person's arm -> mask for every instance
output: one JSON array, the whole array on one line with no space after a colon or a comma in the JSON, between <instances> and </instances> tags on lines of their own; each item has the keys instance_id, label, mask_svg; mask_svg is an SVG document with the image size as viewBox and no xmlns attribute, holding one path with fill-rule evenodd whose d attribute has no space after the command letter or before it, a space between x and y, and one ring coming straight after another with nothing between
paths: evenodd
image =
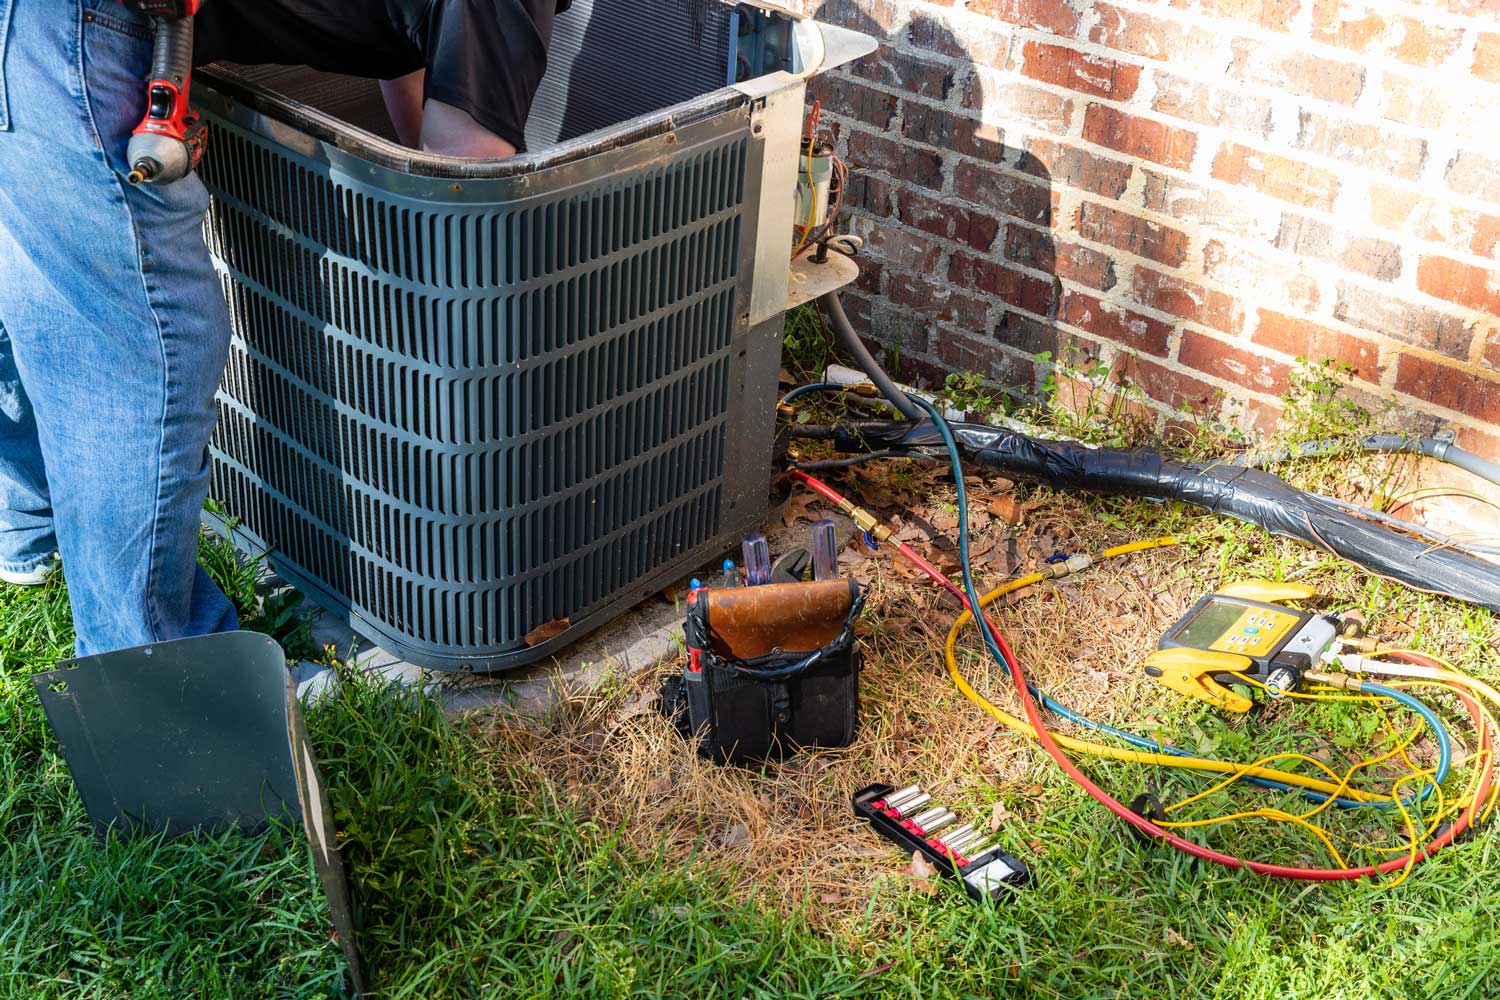
<instances>
[{"instance_id":1,"label":"person's arm","mask_svg":"<svg viewBox=\"0 0 1500 1000\"><path fill-rule=\"evenodd\" d=\"M423 106L420 133L421 147L425 152L472 158L506 158L516 155L518 149L514 145L480 125L471 115L460 109L429 98Z\"/></svg>"},{"instance_id":2,"label":"person's arm","mask_svg":"<svg viewBox=\"0 0 1500 1000\"><path fill-rule=\"evenodd\" d=\"M423 101L425 70L418 70L396 79L380 81L381 93L399 142L403 145L412 148L420 147L423 116Z\"/></svg>"},{"instance_id":3,"label":"person's arm","mask_svg":"<svg viewBox=\"0 0 1500 1000\"><path fill-rule=\"evenodd\" d=\"M382 96L399 141L406 146L437 154L474 158L507 158L517 154L514 145L485 128L463 110L435 100L423 100L425 71L419 70L399 78L380 82Z\"/></svg>"}]
</instances>

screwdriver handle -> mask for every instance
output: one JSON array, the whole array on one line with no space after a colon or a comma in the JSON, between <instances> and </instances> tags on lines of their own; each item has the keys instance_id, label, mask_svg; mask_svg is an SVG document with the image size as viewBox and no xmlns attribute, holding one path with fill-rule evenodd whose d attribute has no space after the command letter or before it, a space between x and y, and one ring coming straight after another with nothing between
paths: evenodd
<instances>
[{"instance_id":1,"label":"screwdriver handle","mask_svg":"<svg viewBox=\"0 0 1500 1000\"><path fill-rule=\"evenodd\" d=\"M771 563L768 542L762 533L754 533L744 538L742 545L747 585L754 586L769 584L771 577Z\"/></svg>"},{"instance_id":2,"label":"screwdriver handle","mask_svg":"<svg viewBox=\"0 0 1500 1000\"><path fill-rule=\"evenodd\" d=\"M811 527L813 563L813 578L818 581L836 579L838 575L837 564L837 533L833 520L823 519L814 523Z\"/></svg>"}]
</instances>

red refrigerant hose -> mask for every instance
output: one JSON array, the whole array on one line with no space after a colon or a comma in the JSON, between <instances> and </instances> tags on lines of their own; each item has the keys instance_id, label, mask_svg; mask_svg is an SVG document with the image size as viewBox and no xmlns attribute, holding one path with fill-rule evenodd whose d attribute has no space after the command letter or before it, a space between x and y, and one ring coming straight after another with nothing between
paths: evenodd
<instances>
[{"instance_id":1,"label":"red refrigerant hose","mask_svg":"<svg viewBox=\"0 0 1500 1000\"><path fill-rule=\"evenodd\" d=\"M1080 771L1057 744L1046 727L1020 664L1009 644L982 608L975 609L964 591L903 542L895 542L900 553L960 601L988 631L1004 655L1005 662L1028 719L1044 749L1075 783L1117 816L1135 828L1190 855L1231 868L1245 868L1265 875L1311 881L1342 881L1389 873L1431 856L1471 826L1477 817L1480 806L1488 799L1493 769L1493 756L1489 757L1477 794L1465 814L1411 856L1393 859L1378 865L1349 868L1309 868L1274 864L1245 859L1196 844L1160 827L1116 800ZM854 517L857 523L868 532L874 518L828 485L797 469L789 474ZM1482 749L1489 749L1491 739L1476 704L1465 694L1455 691L1469 708L1478 732L1483 733Z\"/></svg>"}]
</instances>

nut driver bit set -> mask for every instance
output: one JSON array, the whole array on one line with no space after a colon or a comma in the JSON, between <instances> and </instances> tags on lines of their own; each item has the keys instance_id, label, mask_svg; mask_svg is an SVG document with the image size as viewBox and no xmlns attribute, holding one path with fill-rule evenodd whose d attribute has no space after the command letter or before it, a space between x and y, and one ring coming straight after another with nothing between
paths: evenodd
<instances>
[{"instance_id":1,"label":"nut driver bit set","mask_svg":"<svg viewBox=\"0 0 1500 1000\"><path fill-rule=\"evenodd\" d=\"M1001 850L997 838L984 823L968 822L956 811L932 802L932 796L915 783L901 788L879 782L860 789L853 796L854 813L868 822L883 836L900 846L906 853L921 853L943 876L961 881L968 895L976 900L998 900L1005 892L1027 885L1031 873L1024 863Z\"/></svg>"}]
</instances>

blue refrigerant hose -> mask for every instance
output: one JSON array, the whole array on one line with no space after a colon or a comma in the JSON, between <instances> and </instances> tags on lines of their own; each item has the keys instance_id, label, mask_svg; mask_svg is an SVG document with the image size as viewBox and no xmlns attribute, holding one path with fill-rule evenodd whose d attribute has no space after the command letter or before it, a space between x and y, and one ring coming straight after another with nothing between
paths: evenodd
<instances>
[{"instance_id":1,"label":"blue refrigerant hose","mask_svg":"<svg viewBox=\"0 0 1500 1000\"><path fill-rule=\"evenodd\" d=\"M1363 692L1395 701L1419 715L1432 731L1439 748L1439 762L1432 779L1420 792L1402 799L1402 804L1408 806L1426 800L1434 786L1446 780L1451 767L1451 741L1445 726L1436 714L1422 702L1404 692L1377 684L1365 683L1360 686ZM906 395L912 404L924 410L943 438L958 487L957 491L961 565L971 602L977 601L977 589L973 585L967 534L968 516L960 454L950 428L937 409L919 396ZM1140 749L1182 757L1203 756L1156 739L1151 739L1096 721L1063 705L1029 684L1030 693L1051 713L1079 726L1114 737ZM815 383L794 388L784 396L782 402L789 402L813 392L845 390L849 387L833 383ZM1394 801L1365 802L1337 796L1333 804L1343 808L1394 808ZM1291 791L1293 786L1271 779L1247 776L1242 779L1258 786L1281 791ZM978 628L991 654L1002 666L1006 661L986 628ZM1321 803L1330 798L1326 793L1302 789L1302 794L1311 801Z\"/></svg>"}]
</instances>

